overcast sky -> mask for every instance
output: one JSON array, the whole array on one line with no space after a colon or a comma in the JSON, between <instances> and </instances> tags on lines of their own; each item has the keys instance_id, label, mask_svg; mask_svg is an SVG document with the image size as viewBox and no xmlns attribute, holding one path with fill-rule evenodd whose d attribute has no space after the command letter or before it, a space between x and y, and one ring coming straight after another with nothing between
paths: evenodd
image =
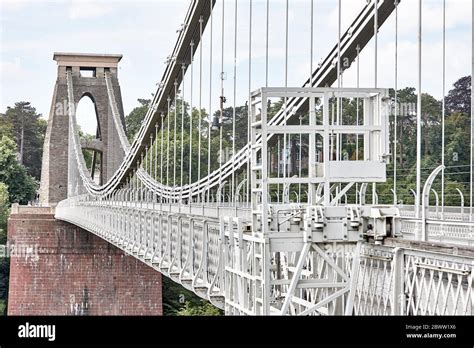
<instances>
[{"instance_id":1,"label":"overcast sky","mask_svg":"<svg viewBox=\"0 0 474 348\"><path fill-rule=\"evenodd\" d=\"M176 31L184 19L190 0L121 1L93 0L48 1L0 0L0 89L0 108L1 112L18 101L30 101L44 117L48 117L56 74L56 65L52 58L54 52L123 53L119 75L126 115L137 105L137 98L149 98L163 74L166 57L171 53L178 35ZM460 77L471 74L471 0L447 0L447 90ZM442 97L442 0L423 0L423 90L438 98ZM288 86L300 86L309 75L310 65L310 0L289 0L289 33ZM416 86L417 66L417 16L418 0L402 0L399 6L399 87ZM285 0L270 0L270 55L269 86L285 86ZM314 65L325 57L337 39L337 0L314 0L315 11L314 48ZM248 94L249 0L238 0L238 17L236 105L244 104ZM265 85L265 0L253 0L252 75L252 90ZM209 75L213 82L212 106L217 105L219 93L221 22L222 2L218 0L214 13L213 42L213 75L209 74L210 26L207 27L203 38L203 86L209 85ZM394 87L394 34L395 22L393 14L379 32L379 56L378 87ZM234 0L225 0L225 71L227 75L225 86L229 107L233 102ZM374 44L373 39L361 55L360 81L361 87L374 87ZM347 28L367 0L342 0L343 32ZM91 110L84 106L83 116L78 114L79 123L87 132L94 133L93 122L88 122ZM354 64L344 75L344 86L351 87L356 85L356 69ZM201 94L203 108L209 109L209 93L207 86ZM198 89L199 57L194 62L194 89ZM199 94L195 91L193 104L197 106Z\"/></svg>"}]
</instances>

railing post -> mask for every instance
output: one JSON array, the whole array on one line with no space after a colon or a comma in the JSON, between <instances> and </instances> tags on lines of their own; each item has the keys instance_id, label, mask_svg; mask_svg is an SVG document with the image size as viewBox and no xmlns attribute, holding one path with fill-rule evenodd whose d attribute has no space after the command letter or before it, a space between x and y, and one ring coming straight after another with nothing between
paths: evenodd
<instances>
[{"instance_id":1,"label":"railing post","mask_svg":"<svg viewBox=\"0 0 474 348\"><path fill-rule=\"evenodd\" d=\"M345 315L353 315L354 302L356 293L357 292L359 271L360 267L360 257L361 247L362 243L358 242L354 251L353 256L352 271L350 277L350 285L345 311Z\"/></svg>"},{"instance_id":2,"label":"railing post","mask_svg":"<svg viewBox=\"0 0 474 348\"><path fill-rule=\"evenodd\" d=\"M367 183L362 183L361 188L360 186L359 199L359 205L365 205L366 201L366 197Z\"/></svg>"},{"instance_id":3,"label":"railing post","mask_svg":"<svg viewBox=\"0 0 474 348\"><path fill-rule=\"evenodd\" d=\"M427 241L428 239L426 228L426 221L428 216L429 208L429 196L432 185L436 177L441 171L445 169L445 165L440 165L431 173L427 179L423 188L422 197L422 211L421 222L422 226L420 239L419 237L418 240Z\"/></svg>"},{"instance_id":4,"label":"railing post","mask_svg":"<svg viewBox=\"0 0 474 348\"><path fill-rule=\"evenodd\" d=\"M398 247L394 249L394 255L392 263L393 284L391 304L392 302L391 311L391 315L404 315L405 304L404 281L404 250Z\"/></svg>"},{"instance_id":5,"label":"railing post","mask_svg":"<svg viewBox=\"0 0 474 348\"><path fill-rule=\"evenodd\" d=\"M456 189L460 196L461 200L461 218L460 218L462 222L464 219L464 204L465 206L464 200L464 196L462 192L459 188L456 188Z\"/></svg>"},{"instance_id":6,"label":"railing post","mask_svg":"<svg viewBox=\"0 0 474 348\"><path fill-rule=\"evenodd\" d=\"M395 203L392 203L396 206L398 205L398 201L396 191L393 189L391 189L391 191L393 194L393 202Z\"/></svg>"},{"instance_id":7,"label":"railing post","mask_svg":"<svg viewBox=\"0 0 474 348\"><path fill-rule=\"evenodd\" d=\"M436 217L438 220L439 216L438 218L439 204L439 197L437 191L433 189L431 189L431 193L432 191L435 196L436 202Z\"/></svg>"}]
</instances>

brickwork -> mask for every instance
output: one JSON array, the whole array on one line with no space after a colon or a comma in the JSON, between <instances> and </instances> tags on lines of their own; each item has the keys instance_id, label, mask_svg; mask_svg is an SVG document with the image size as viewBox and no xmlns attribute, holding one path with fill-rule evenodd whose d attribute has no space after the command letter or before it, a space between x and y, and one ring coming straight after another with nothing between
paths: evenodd
<instances>
[{"instance_id":1,"label":"brickwork","mask_svg":"<svg viewBox=\"0 0 474 348\"><path fill-rule=\"evenodd\" d=\"M8 308L8 315L162 315L161 274L131 256L125 254L119 249L85 230L65 222L55 220L53 213L31 208L27 212L13 211L8 222L8 244L38 246L38 257L34 257L34 251L27 257L12 256L10 266L10 282Z\"/></svg>"}]
</instances>

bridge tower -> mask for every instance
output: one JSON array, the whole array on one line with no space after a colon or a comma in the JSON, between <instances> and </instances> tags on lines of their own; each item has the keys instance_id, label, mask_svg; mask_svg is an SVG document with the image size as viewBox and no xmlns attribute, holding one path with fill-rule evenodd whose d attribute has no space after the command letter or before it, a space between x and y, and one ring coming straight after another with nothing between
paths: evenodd
<instances>
[{"instance_id":1,"label":"bridge tower","mask_svg":"<svg viewBox=\"0 0 474 348\"><path fill-rule=\"evenodd\" d=\"M111 79L113 92L123 127L124 125L123 108L117 71L122 55L100 54L54 53L53 59L57 62L58 70L44 144L40 193L40 202L44 204L55 205L60 201L67 198L68 192L68 153L69 131L68 96L66 74L68 70L72 72L74 87L74 103L76 107L83 97L89 97L95 105L98 127L95 139L80 142L84 149L92 150L94 154L94 163L100 163L100 168L96 168L100 173L99 181L103 182L110 178L121 163L124 155L114 121L105 79L106 73ZM94 164L90 175L94 175ZM100 161L95 161L99 157Z\"/></svg>"}]
</instances>

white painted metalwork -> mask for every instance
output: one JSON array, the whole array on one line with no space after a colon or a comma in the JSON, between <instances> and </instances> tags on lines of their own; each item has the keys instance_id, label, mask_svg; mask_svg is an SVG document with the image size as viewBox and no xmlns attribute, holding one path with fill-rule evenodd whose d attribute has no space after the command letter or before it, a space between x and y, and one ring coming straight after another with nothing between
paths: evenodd
<instances>
[{"instance_id":1,"label":"white painted metalwork","mask_svg":"<svg viewBox=\"0 0 474 348\"><path fill-rule=\"evenodd\" d=\"M359 270L357 274L357 281L354 280L354 314L359 315L474 315L474 308L473 273L474 263L474 253L469 256L451 255L420 250L401 248L393 248L364 244L361 249Z\"/></svg>"},{"instance_id":2,"label":"white painted metalwork","mask_svg":"<svg viewBox=\"0 0 474 348\"><path fill-rule=\"evenodd\" d=\"M92 180L84 161L77 130L74 108L69 108L69 139L68 199L58 203L56 217L86 229L132 255L232 315L332 315L339 314L372 315L393 314L416 315L473 314L473 255L452 255L420 249L383 245L385 241L410 240L450 243L474 248L474 223L471 215L458 208L443 207L443 220L438 220L438 207L429 207L429 196L434 178L445 167L440 167L431 174L421 194L414 191L415 206L397 206L396 183L393 188L394 204L389 206L378 205L377 191L373 189L371 206L365 200L368 183L385 182L387 161L391 158L388 131L388 90L380 89L315 87L338 81L342 87L341 57L357 56L370 38L377 35L380 16L393 11L400 1L386 0L367 4L346 33L342 36L339 23L339 42L301 88L268 88L268 62L269 4L267 0L266 35L266 87L251 93L252 63L249 61L249 142L239 151L235 145L235 123L233 127L232 156L224 161L222 145L224 90L224 49L225 7L222 1L221 98L219 129L220 155L218 169L211 171L209 154L207 176L201 176L201 118L199 122L198 181L192 179L192 139L189 144L188 183L184 184L183 126L186 115L183 84L181 111L181 161L180 186L176 182L176 170L170 185L170 114L174 113L174 136L176 140L176 94L189 66L191 75L191 116L193 103L193 54L200 53L199 83L202 87L202 45L198 48L207 19L212 18L214 1L196 1L192 3L161 83L138 135L130 145L122 127L118 108L113 93L113 81L107 72L105 78L111 113L125 158L119 169L107 183L99 185ZM290 136L298 136L300 143L298 175L289 174L286 154L282 155L279 135L283 135L283 152L287 152ZM363 146L363 157L354 161L343 159L342 135L357 135L356 147ZM340 108L342 99L357 100L357 122L353 125L342 124ZM272 152L283 158L283 177L272 175L269 163ZM270 115L267 100L284 99L283 107L274 115ZM308 173L303 176L301 167L303 142L308 149ZM67 71L68 103L73 104L74 92L72 73ZM237 23L235 23L234 42L234 121L237 44ZM288 75L288 0L286 6L286 54L285 85ZM311 69L313 61L313 1L311 1ZM348 204L347 195L356 187L357 204ZM250 19L249 52L252 47L252 23ZM208 152L211 148L211 125L209 125ZM177 156L176 142L173 148L174 164ZM199 88L199 112L201 116L201 92ZM417 184L421 180L417 163ZM164 150L164 130L168 141ZM188 124L192 135L192 118ZM289 199L293 192L297 202ZM212 45L210 65L212 72Z\"/></svg>"},{"instance_id":3,"label":"white painted metalwork","mask_svg":"<svg viewBox=\"0 0 474 348\"><path fill-rule=\"evenodd\" d=\"M429 201L429 196L431 191L431 187L436 177L439 173L445 169L445 165L441 165L432 172L426 181L423 189L422 196L422 226L420 240L427 241L428 237L426 231L426 220L429 210L428 211Z\"/></svg>"}]
</instances>

